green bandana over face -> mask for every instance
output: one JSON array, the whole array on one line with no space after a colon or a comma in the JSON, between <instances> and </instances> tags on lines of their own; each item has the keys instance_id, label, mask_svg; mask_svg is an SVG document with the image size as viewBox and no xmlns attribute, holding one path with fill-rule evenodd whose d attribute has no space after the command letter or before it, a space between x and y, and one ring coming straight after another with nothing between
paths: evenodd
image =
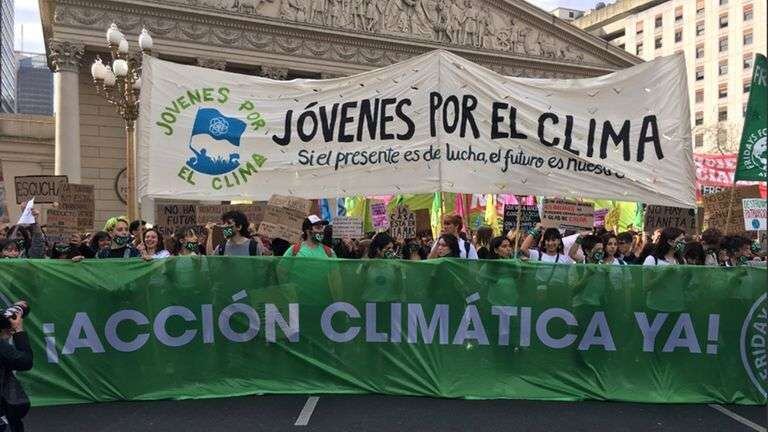
<instances>
[{"instance_id":1,"label":"green bandana over face","mask_svg":"<svg viewBox=\"0 0 768 432\"><path fill-rule=\"evenodd\" d=\"M684 241L676 241L674 247L676 253L683 253L686 245Z\"/></svg>"},{"instance_id":2,"label":"green bandana over face","mask_svg":"<svg viewBox=\"0 0 768 432\"><path fill-rule=\"evenodd\" d=\"M314 241L319 243L322 242L323 238L323 234L319 233L314 233L312 236L312 237Z\"/></svg>"},{"instance_id":3,"label":"green bandana over face","mask_svg":"<svg viewBox=\"0 0 768 432\"><path fill-rule=\"evenodd\" d=\"M398 258L394 251L390 249L387 249L383 251L383 257L386 259L396 259Z\"/></svg>"},{"instance_id":4,"label":"green bandana over face","mask_svg":"<svg viewBox=\"0 0 768 432\"><path fill-rule=\"evenodd\" d=\"M124 246L129 243L131 237L127 236L115 236L117 237L112 238L116 245L120 246L120 247Z\"/></svg>"},{"instance_id":5,"label":"green bandana over face","mask_svg":"<svg viewBox=\"0 0 768 432\"><path fill-rule=\"evenodd\" d=\"M745 265L748 263L749 259L747 256L740 256L737 261L738 265Z\"/></svg>"},{"instance_id":6,"label":"green bandana over face","mask_svg":"<svg viewBox=\"0 0 768 432\"><path fill-rule=\"evenodd\" d=\"M233 237L235 234L235 228L231 226L226 226L222 228L222 233L224 237L228 239Z\"/></svg>"},{"instance_id":7,"label":"green bandana over face","mask_svg":"<svg viewBox=\"0 0 768 432\"><path fill-rule=\"evenodd\" d=\"M55 247L56 251L61 254L67 254L69 253L71 249L70 245L66 245L58 244Z\"/></svg>"},{"instance_id":8,"label":"green bandana over face","mask_svg":"<svg viewBox=\"0 0 768 432\"><path fill-rule=\"evenodd\" d=\"M605 256L604 252L600 250L599 250L592 253L592 259L596 262L601 262Z\"/></svg>"},{"instance_id":9,"label":"green bandana over face","mask_svg":"<svg viewBox=\"0 0 768 432\"><path fill-rule=\"evenodd\" d=\"M184 247L188 250L192 252L197 252L199 246L198 242L186 242L185 244L184 242Z\"/></svg>"}]
</instances>

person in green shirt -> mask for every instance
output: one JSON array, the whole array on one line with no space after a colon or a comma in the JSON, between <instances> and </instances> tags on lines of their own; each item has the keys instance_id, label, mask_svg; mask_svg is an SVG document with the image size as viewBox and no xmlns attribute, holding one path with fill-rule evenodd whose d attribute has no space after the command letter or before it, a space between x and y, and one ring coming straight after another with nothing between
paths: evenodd
<instances>
[{"instance_id":1,"label":"person in green shirt","mask_svg":"<svg viewBox=\"0 0 768 432\"><path fill-rule=\"evenodd\" d=\"M335 258L336 256L333 250L322 243L325 228L328 224L328 222L315 215L310 215L303 221L302 228L302 242L294 245L285 252L283 256L288 257L304 257L327 258Z\"/></svg>"}]
</instances>

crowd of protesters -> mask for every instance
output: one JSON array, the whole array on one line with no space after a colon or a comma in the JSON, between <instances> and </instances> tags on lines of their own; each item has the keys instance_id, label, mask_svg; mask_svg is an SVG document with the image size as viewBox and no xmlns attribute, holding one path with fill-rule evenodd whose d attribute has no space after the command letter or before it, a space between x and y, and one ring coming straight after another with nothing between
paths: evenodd
<instances>
[{"instance_id":1,"label":"crowd of protesters","mask_svg":"<svg viewBox=\"0 0 768 432\"><path fill-rule=\"evenodd\" d=\"M361 239L334 238L332 225L313 214L303 221L301 242L294 243L278 238L270 239L257 234L245 215L237 210L222 214L221 221L207 223L204 228L190 226L178 229L165 239L160 229L141 221L129 221L122 217L111 218L105 225L104 230L84 235L74 234L66 242L52 243L46 239L45 227L35 224L0 228L0 253L3 258L47 258L80 261L84 259L139 258L150 260L182 255L273 256L363 259L393 259L420 260L440 258L479 259L515 259L565 264L581 263L592 264L661 266L685 264L730 267L765 262L766 253L757 241L738 235L724 235L718 228L709 228L696 237L674 227L655 230L652 235L631 231L617 233L600 228L581 232L571 232L537 225L526 232L511 230L504 235L494 237L492 228L483 226L468 235L463 219L457 215L443 216L441 234L434 240L430 232L422 232L410 239L394 238L387 232L370 233ZM214 232L220 228L222 241L216 242ZM40 213L33 211L36 220Z\"/></svg>"}]
</instances>

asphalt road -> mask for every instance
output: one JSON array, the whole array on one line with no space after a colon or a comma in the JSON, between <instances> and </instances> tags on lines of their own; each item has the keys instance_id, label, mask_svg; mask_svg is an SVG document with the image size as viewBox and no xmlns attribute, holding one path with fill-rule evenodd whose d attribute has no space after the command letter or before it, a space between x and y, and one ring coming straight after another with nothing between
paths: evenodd
<instances>
[{"instance_id":1,"label":"asphalt road","mask_svg":"<svg viewBox=\"0 0 768 432\"><path fill-rule=\"evenodd\" d=\"M478 401L370 395L356 396L314 396L252 396L233 398L202 400L104 403L33 408L25 421L27 431L87 432L162 431L184 432L239 431L419 431L612 431L650 431L699 432L706 431L743 432L766 431L766 406L673 405L597 402L548 402L497 400Z\"/></svg>"}]
</instances>

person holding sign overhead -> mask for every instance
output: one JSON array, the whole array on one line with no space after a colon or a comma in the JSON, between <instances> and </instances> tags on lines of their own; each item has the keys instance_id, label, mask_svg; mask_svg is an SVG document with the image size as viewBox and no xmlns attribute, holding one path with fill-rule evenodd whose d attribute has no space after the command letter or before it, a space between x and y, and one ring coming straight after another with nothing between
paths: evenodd
<instances>
[{"instance_id":1,"label":"person holding sign overhead","mask_svg":"<svg viewBox=\"0 0 768 432\"><path fill-rule=\"evenodd\" d=\"M541 232L541 223L537 223L528 233L521 246L521 252L528 255L530 261L537 261L553 263L572 264L575 262L563 253L563 246L562 237L558 229L554 228L547 228L544 232L541 238L538 249L531 249L531 247Z\"/></svg>"}]
</instances>

